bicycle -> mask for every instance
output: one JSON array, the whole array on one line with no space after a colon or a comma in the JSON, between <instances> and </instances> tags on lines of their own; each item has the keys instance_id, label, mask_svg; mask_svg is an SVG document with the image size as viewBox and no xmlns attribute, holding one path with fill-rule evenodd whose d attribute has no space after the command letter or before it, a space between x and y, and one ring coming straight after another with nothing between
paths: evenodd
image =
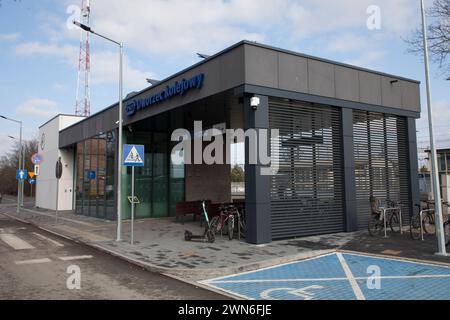
<instances>
[{"instance_id":1,"label":"bicycle","mask_svg":"<svg viewBox=\"0 0 450 320\"><path fill-rule=\"evenodd\" d=\"M211 229L216 233L221 233L226 225L227 231L229 240L232 240L233 238L235 226L235 214L236 208L232 205L225 205L221 204L219 208L220 213L216 216L211 219Z\"/></svg>"},{"instance_id":2,"label":"bicycle","mask_svg":"<svg viewBox=\"0 0 450 320\"><path fill-rule=\"evenodd\" d=\"M444 231L446 247L450 246L450 215L447 220L447 221L444 222Z\"/></svg>"},{"instance_id":3,"label":"bicycle","mask_svg":"<svg viewBox=\"0 0 450 320\"><path fill-rule=\"evenodd\" d=\"M245 205L236 205L236 217L238 222L236 225L236 229L238 229L238 233L239 237L238 236L239 240L241 236L244 237L245 237L246 231L246 224L245 209Z\"/></svg>"},{"instance_id":4,"label":"bicycle","mask_svg":"<svg viewBox=\"0 0 450 320\"><path fill-rule=\"evenodd\" d=\"M374 236L382 234L385 232L385 225L390 228L393 233L397 233L401 231L400 221L401 221L400 215L401 213L401 208L400 210L401 202L397 202L389 200L386 201L386 207L383 214L383 210L380 206L379 199L373 198L371 199L372 217L368 223L368 230L370 235Z\"/></svg>"},{"instance_id":5,"label":"bicycle","mask_svg":"<svg viewBox=\"0 0 450 320\"><path fill-rule=\"evenodd\" d=\"M410 235L413 240L417 240L421 238L423 239L423 235L424 233L428 234L432 234L435 229L434 224L435 226L434 209L434 202L430 201L423 201L426 203L426 207L421 204L415 204L419 211L412 216L410 222Z\"/></svg>"}]
</instances>

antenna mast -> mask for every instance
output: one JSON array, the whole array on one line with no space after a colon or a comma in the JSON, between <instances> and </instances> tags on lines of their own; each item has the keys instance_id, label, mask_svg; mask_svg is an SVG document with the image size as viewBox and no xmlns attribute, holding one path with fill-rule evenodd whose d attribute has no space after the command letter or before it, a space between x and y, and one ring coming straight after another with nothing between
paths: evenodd
<instances>
[{"instance_id":1,"label":"antenna mast","mask_svg":"<svg viewBox=\"0 0 450 320\"><path fill-rule=\"evenodd\" d=\"M80 30L80 46L78 70L77 88L76 95L75 115L86 116L90 116L90 35L88 31ZM90 27L90 0L81 0L81 23Z\"/></svg>"}]
</instances>

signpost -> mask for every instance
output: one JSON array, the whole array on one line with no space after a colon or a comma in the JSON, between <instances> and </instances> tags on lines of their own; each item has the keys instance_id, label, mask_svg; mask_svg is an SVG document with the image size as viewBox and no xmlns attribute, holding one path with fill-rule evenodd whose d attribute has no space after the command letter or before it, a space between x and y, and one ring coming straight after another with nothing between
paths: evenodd
<instances>
[{"instance_id":1,"label":"signpost","mask_svg":"<svg viewBox=\"0 0 450 320\"><path fill-rule=\"evenodd\" d=\"M132 167L132 178L131 197L128 198L131 204L131 245L135 244L134 243L134 208L135 204L139 203L138 198L134 195L135 189L135 180L134 175L135 171L135 167L144 167L144 161L145 153L143 145L126 145L126 143L123 147L123 165L128 167Z\"/></svg>"},{"instance_id":2,"label":"signpost","mask_svg":"<svg viewBox=\"0 0 450 320\"><path fill-rule=\"evenodd\" d=\"M36 182L37 181L33 178L30 178L28 181L30 185L30 196L32 199L33 195L33 186Z\"/></svg>"},{"instance_id":3,"label":"signpost","mask_svg":"<svg viewBox=\"0 0 450 320\"><path fill-rule=\"evenodd\" d=\"M33 191L33 185L35 184L36 180L34 179L35 175L35 173L30 171L29 173L28 171L28 177L29 177L28 181L30 185L30 196L32 199Z\"/></svg>"},{"instance_id":4,"label":"signpost","mask_svg":"<svg viewBox=\"0 0 450 320\"><path fill-rule=\"evenodd\" d=\"M63 167L62 165L61 158L60 156L58 160L56 163L55 169L56 185L56 201L55 220L55 224L57 224L58 220L58 206L59 188L59 180L61 179L63 171Z\"/></svg>"}]
</instances>

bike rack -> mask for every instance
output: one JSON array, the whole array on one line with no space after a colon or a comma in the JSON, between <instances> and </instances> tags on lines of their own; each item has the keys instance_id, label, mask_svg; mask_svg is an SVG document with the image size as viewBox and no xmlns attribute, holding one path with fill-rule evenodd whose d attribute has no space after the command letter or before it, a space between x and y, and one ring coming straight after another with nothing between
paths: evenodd
<instances>
[{"instance_id":1,"label":"bike rack","mask_svg":"<svg viewBox=\"0 0 450 320\"><path fill-rule=\"evenodd\" d=\"M401 207L394 207L390 208L380 208L382 211L384 222L384 238L387 238L387 225L386 212L389 211L398 210L399 212L399 216L400 222L399 220L400 226L400 234L403 234L402 229L403 225L402 224L402 214Z\"/></svg>"},{"instance_id":2,"label":"bike rack","mask_svg":"<svg viewBox=\"0 0 450 320\"><path fill-rule=\"evenodd\" d=\"M424 209L419 212L420 224L421 240L422 241L424 241L423 226L423 214L426 213L430 212L434 212L435 209Z\"/></svg>"}]
</instances>

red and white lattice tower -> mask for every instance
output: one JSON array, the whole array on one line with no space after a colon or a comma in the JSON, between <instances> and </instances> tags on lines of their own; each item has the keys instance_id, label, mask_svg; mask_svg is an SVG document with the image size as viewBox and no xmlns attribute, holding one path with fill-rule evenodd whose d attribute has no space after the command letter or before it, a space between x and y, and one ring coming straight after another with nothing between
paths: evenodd
<instances>
[{"instance_id":1,"label":"red and white lattice tower","mask_svg":"<svg viewBox=\"0 0 450 320\"><path fill-rule=\"evenodd\" d=\"M90 33L81 29L80 40L80 46L78 70L78 74L76 98L75 113L77 115L86 116L90 116ZM85 25L90 26L90 0L81 0L81 13L80 22Z\"/></svg>"}]
</instances>

